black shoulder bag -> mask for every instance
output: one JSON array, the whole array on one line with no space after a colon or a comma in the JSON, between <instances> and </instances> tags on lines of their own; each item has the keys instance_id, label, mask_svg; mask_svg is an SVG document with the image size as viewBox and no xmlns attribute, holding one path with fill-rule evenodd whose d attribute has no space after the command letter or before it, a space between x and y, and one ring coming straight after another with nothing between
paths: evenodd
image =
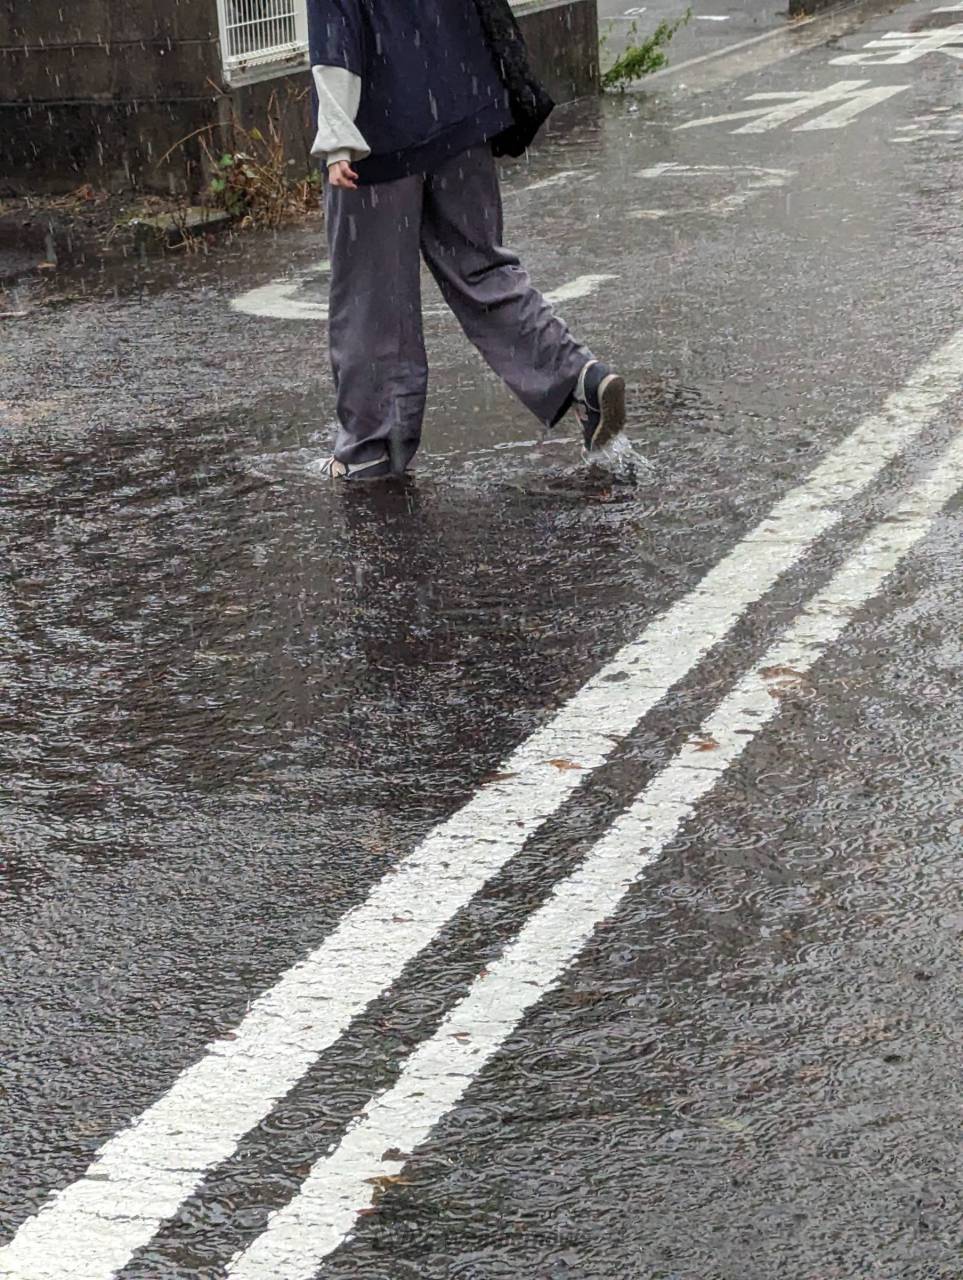
<instances>
[{"instance_id":1,"label":"black shoulder bag","mask_svg":"<svg viewBox=\"0 0 963 1280\"><path fill-rule=\"evenodd\" d=\"M496 156L521 156L528 147L555 107L553 100L532 72L527 47L508 0L474 0L488 45L495 57L502 81L507 91L514 123L492 140L492 150Z\"/></svg>"}]
</instances>

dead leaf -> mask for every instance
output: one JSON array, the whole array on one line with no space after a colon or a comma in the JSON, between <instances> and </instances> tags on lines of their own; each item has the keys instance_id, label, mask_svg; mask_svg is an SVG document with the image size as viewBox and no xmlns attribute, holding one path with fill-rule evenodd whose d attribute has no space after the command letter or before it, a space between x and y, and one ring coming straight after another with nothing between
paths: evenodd
<instances>
[{"instance_id":1,"label":"dead leaf","mask_svg":"<svg viewBox=\"0 0 963 1280\"><path fill-rule=\"evenodd\" d=\"M579 770L584 767L579 764L563 758L550 759L547 763L560 770Z\"/></svg>"},{"instance_id":2,"label":"dead leaf","mask_svg":"<svg viewBox=\"0 0 963 1280\"><path fill-rule=\"evenodd\" d=\"M518 772L497 772L483 776L482 783L485 784L505 781L519 776Z\"/></svg>"},{"instance_id":3,"label":"dead leaf","mask_svg":"<svg viewBox=\"0 0 963 1280\"><path fill-rule=\"evenodd\" d=\"M690 745L697 751L704 752L717 750L720 744L714 739L710 737L698 738L690 740Z\"/></svg>"},{"instance_id":4,"label":"dead leaf","mask_svg":"<svg viewBox=\"0 0 963 1280\"><path fill-rule=\"evenodd\" d=\"M789 666L772 666L760 669L760 675L769 685L767 691L775 700L790 696L811 696L813 692L813 686L804 674Z\"/></svg>"},{"instance_id":5,"label":"dead leaf","mask_svg":"<svg viewBox=\"0 0 963 1280\"><path fill-rule=\"evenodd\" d=\"M385 1190L394 1185L412 1185L411 1180L405 1178L401 1175L391 1175L385 1174L375 1176L365 1179L367 1183L381 1190Z\"/></svg>"},{"instance_id":6,"label":"dead leaf","mask_svg":"<svg viewBox=\"0 0 963 1280\"><path fill-rule=\"evenodd\" d=\"M452 1033L451 1037L456 1039L463 1043L471 1040L471 1037L469 1033Z\"/></svg>"}]
</instances>

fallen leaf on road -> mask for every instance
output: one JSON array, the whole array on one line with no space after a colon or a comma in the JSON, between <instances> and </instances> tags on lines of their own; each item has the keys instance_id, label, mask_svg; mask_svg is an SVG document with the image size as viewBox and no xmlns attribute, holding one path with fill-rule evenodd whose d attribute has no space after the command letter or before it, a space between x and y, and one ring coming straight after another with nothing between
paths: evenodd
<instances>
[{"instance_id":1,"label":"fallen leaf on road","mask_svg":"<svg viewBox=\"0 0 963 1280\"><path fill-rule=\"evenodd\" d=\"M813 686L804 674L788 666L773 666L760 669L760 674L769 686L767 691L775 700L787 696L811 696L813 692Z\"/></svg>"},{"instance_id":2,"label":"fallen leaf on road","mask_svg":"<svg viewBox=\"0 0 963 1280\"><path fill-rule=\"evenodd\" d=\"M406 1179L401 1175L389 1175L378 1175L365 1179L366 1182L380 1189L384 1190L393 1185L411 1185L411 1180Z\"/></svg>"},{"instance_id":3,"label":"fallen leaf on road","mask_svg":"<svg viewBox=\"0 0 963 1280\"><path fill-rule=\"evenodd\" d=\"M519 776L517 772L503 772L499 773L493 773L483 776L482 783L484 784L508 780Z\"/></svg>"},{"instance_id":4,"label":"fallen leaf on road","mask_svg":"<svg viewBox=\"0 0 963 1280\"><path fill-rule=\"evenodd\" d=\"M705 738L697 738L691 740L690 745L696 750L702 752L717 750L719 747L719 743L711 737Z\"/></svg>"},{"instance_id":5,"label":"fallen leaf on road","mask_svg":"<svg viewBox=\"0 0 963 1280\"><path fill-rule=\"evenodd\" d=\"M547 763L560 770L578 770L584 768L579 764L563 758L549 760Z\"/></svg>"}]
</instances>

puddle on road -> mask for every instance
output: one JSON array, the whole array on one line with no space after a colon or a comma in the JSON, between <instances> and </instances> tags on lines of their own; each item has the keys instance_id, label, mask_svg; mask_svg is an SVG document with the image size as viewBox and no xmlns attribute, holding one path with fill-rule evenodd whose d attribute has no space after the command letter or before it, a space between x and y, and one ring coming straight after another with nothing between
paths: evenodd
<instances>
[{"instance_id":1,"label":"puddle on road","mask_svg":"<svg viewBox=\"0 0 963 1280\"><path fill-rule=\"evenodd\" d=\"M549 436L520 441L503 441L483 449L434 453L423 447L406 476L363 483L365 488L403 483L409 487L418 482L475 490L502 486L533 496L550 494L628 501L637 497L636 491L659 483L659 470L624 433L604 447L589 454L568 439ZM319 471L330 447L326 438L313 437L311 446L282 456L268 454L257 461L255 472L265 478L279 471L293 479L301 475L330 486L331 479Z\"/></svg>"}]
</instances>

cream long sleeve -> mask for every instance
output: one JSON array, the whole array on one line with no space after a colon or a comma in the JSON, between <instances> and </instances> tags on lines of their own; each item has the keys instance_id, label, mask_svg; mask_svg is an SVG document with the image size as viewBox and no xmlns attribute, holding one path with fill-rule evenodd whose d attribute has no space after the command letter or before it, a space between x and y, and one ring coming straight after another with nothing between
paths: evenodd
<instances>
[{"instance_id":1,"label":"cream long sleeve","mask_svg":"<svg viewBox=\"0 0 963 1280\"><path fill-rule=\"evenodd\" d=\"M318 98L318 111L317 132L311 150L312 154L323 157L327 166L343 160L354 162L363 159L370 154L370 149L354 122L359 107L362 84L360 78L341 66L313 66L312 71Z\"/></svg>"}]
</instances>

